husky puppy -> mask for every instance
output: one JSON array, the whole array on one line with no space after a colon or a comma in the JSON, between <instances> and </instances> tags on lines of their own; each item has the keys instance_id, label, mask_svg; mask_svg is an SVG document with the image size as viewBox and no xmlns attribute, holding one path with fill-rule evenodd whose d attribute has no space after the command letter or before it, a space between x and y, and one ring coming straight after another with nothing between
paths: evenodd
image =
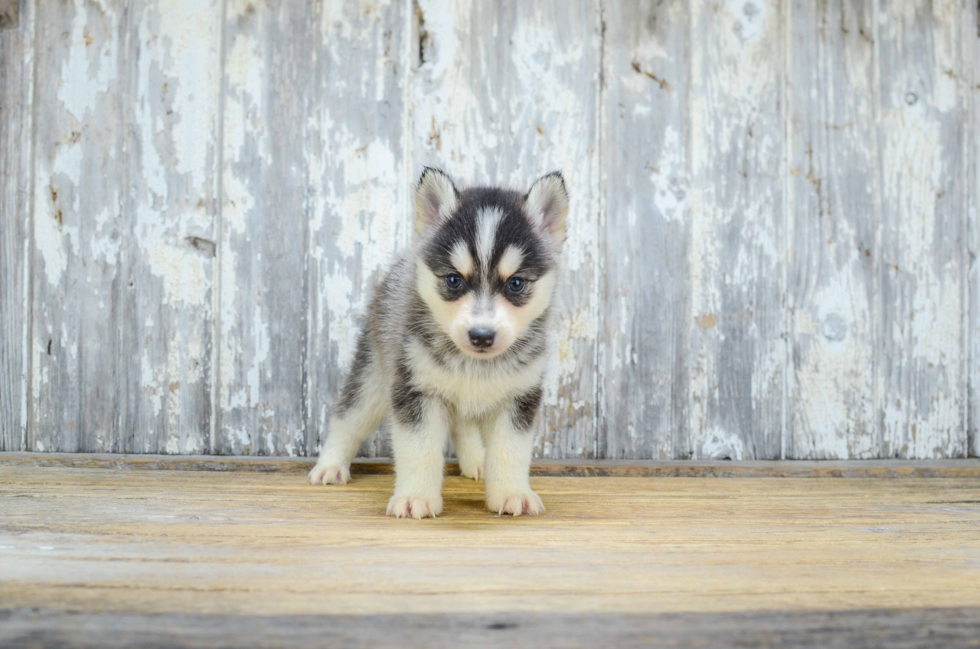
<instances>
[{"instance_id":1,"label":"husky puppy","mask_svg":"<svg viewBox=\"0 0 980 649\"><path fill-rule=\"evenodd\" d=\"M344 389L331 414L329 434L309 478L313 484L340 484L350 480L349 466L363 440L390 414L396 476L394 494L387 505L387 515L420 519L441 514L445 443L451 433L463 476L485 480L487 508L499 514L537 514L544 511L543 503L528 485L534 424L542 394L541 383L545 367L546 333L565 233L568 198L562 175L556 171L537 180L527 193L491 187L458 189L447 174L426 167L416 189L418 241L393 266L374 296Z\"/></svg>"}]
</instances>

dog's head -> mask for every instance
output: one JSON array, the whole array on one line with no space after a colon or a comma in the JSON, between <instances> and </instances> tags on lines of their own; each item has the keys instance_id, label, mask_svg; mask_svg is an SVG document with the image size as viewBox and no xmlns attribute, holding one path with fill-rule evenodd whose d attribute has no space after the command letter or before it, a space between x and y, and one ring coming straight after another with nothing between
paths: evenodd
<instances>
[{"instance_id":1,"label":"dog's head","mask_svg":"<svg viewBox=\"0 0 980 649\"><path fill-rule=\"evenodd\" d=\"M488 359L503 353L524 334L529 325L546 313L551 303L557 278L557 265L565 234L568 197L562 175L557 172L539 178L526 194L498 188L480 187L458 190L450 177L438 170L427 168L422 174L416 193L417 217L416 228L423 237L416 260L417 290L438 324L462 352L474 358Z\"/></svg>"}]
</instances>

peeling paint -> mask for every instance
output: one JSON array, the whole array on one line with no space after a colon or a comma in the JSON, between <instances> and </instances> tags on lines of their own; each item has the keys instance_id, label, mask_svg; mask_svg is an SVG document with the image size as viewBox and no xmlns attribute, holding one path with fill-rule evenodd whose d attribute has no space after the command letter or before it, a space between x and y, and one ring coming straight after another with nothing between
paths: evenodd
<instances>
[{"instance_id":1,"label":"peeling paint","mask_svg":"<svg viewBox=\"0 0 980 649\"><path fill-rule=\"evenodd\" d=\"M689 188L686 153L680 142L680 135L674 127L668 126L664 132L664 141L661 157L655 172L651 174L656 193L654 200L655 205L666 220L678 222L682 221L687 217L690 207Z\"/></svg>"},{"instance_id":2,"label":"peeling paint","mask_svg":"<svg viewBox=\"0 0 980 649\"><path fill-rule=\"evenodd\" d=\"M885 219L882 257L890 271L882 274L882 350L879 378L883 454L888 457L960 457L966 454L967 436L963 429L964 411L963 343L964 291L962 284L966 269L960 252L965 189L957 177L964 163L960 142L965 112L950 70L959 63L960 35L953 3L941 2L928 5L936 15L935 27L919 18L923 3L886 3L879 27L882 55L882 194ZM903 95L911 90L920 98L910 105ZM914 73L907 65L915 59Z\"/></svg>"},{"instance_id":3,"label":"peeling paint","mask_svg":"<svg viewBox=\"0 0 980 649\"><path fill-rule=\"evenodd\" d=\"M94 33L99 40L96 54L90 52L89 36L86 29L88 22L88 3L83 0L73 0L74 14L72 18L68 56L61 69L61 83L58 89L58 100L80 123L96 111L100 96L110 92L115 82L118 65L115 41L104 36L118 33L119 19L106 3L101 1L90 3L98 6L99 12L104 16L108 15L110 23L104 32ZM84 78L87 83L74 83Z\"/></svg>"},{"instance_id":4,"label":"peeling paint","mask_svg":"<svg viewBox=\"0 0 980 649\"><path fill-rule=\"evenodd\" d=\"M35 191L35 246L39 254L39 258L49 285L56 288L60 285L67 268L67 259L63 246L62 233L55 218L50 198L46 195L46 190L42 188Z\"/></svg>"},{"instance_id":5,"label":"peeling paint","mask_svg":"<svg viewBox=\"0 0 980 649\"><path fill-rule=\"evenodd\" d=\"M226 4L214 2L147 2L122 14L112 3L75 1L37 6L39 56L36 104L32 242L26 242L24 302L33 305L32 334L24 333L22 424L36 432L34 449L308 454L326 434L329 406L351 357L371 288L411 236L411 183L421 164L441 165L462 181L526 186L538 175L560 167L572 192L563 284L559 286L537 450L547 456L778 457L959 456L966 451L968 356L972 265L964 252L971 152L966 122L975 83L961 4L883 1L874 13L863 6L832 16L840 1L814 7L756 0L704 4L667 0L654 13L628 3L552 2L513 5L419 0L420 33L413 37L410 3ZM215 399L215 446L204 429ZM386 443L374 438L365 452L386 453ZM135 421L138 431L123 436L118 426ZM132 377L113 366L132 362ZM116 405L103 394L126 394Z\"/></svg>"},{"instance_id":6,"label":"peeling paint","mask_svg":"<svg viewBox=\"0 0 980 649\"><path fill-rule=\"evenodd\" d=\"M690 299L694 313L716 314L719 326L699 331L688 362L687 417L691 433L687 452L697 456L714 431L725 430L741 435L746 457L779 458L782 438L782 400L785 353L780 302L782 287L779 219L781 188L780 177L769 170L780 169L782 127L779 111L779 67L771 53L779 48L778 12L771 2L725 2L721 12L697 3L691 5L694 38L691 49L690 105L691 205Z\"/></svg>"}]
</instances>

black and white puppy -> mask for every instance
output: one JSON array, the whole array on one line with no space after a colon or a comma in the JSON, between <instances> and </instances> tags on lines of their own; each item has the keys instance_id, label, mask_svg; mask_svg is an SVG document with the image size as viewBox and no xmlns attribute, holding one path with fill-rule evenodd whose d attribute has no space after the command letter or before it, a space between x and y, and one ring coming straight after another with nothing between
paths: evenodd
<instances>
[{"instance_id":1,"label":"black and white puppy","mask_svg":"<svg viewBox=\"0 0 980 649\"><path fill-rule=\"evenodd\" d=\"M546 359L546 332L557 280L569 200L561 173L556 172L538 179L527 193L492 187L457 188L447 174L427 167L418 183L416 229L420 235L410 251L397 261L374 296L349 376L331 417L329 434L309 478L313 484L347 483L350 464L361 443L389 413L396 473L395 490L386 510L389 516L423 518L441 514L445 440L452 433L462 475L486 481L486 504L492 512L517 516L545 511L541 499L530 489L529 478L534 424L542 393L541 385Z\"/></svg>"}]
</instances>

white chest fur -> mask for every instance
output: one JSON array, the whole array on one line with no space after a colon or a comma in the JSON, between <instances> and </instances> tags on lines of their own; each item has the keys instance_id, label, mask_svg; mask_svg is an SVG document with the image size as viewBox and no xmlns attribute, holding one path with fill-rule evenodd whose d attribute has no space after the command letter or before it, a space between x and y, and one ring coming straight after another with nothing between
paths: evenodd
<instances>
[{"instance_id":1,"label":"white chest fur","mask_svg":"<svg viewBox=\"0 0 980 649\"><path fill-rule=\"evenodd\" d=\"M477 361L460 363L459 367L448 367L438 364L416 340L409 347L408 354L412 364L413 376L419 388L436 393L455 406L460 414L466 417L477 417L491 412L507 401L530 390L541 382L545 360L542 356L526 366L509 371L488 370Z\"/></svg>"}]
</instances>

